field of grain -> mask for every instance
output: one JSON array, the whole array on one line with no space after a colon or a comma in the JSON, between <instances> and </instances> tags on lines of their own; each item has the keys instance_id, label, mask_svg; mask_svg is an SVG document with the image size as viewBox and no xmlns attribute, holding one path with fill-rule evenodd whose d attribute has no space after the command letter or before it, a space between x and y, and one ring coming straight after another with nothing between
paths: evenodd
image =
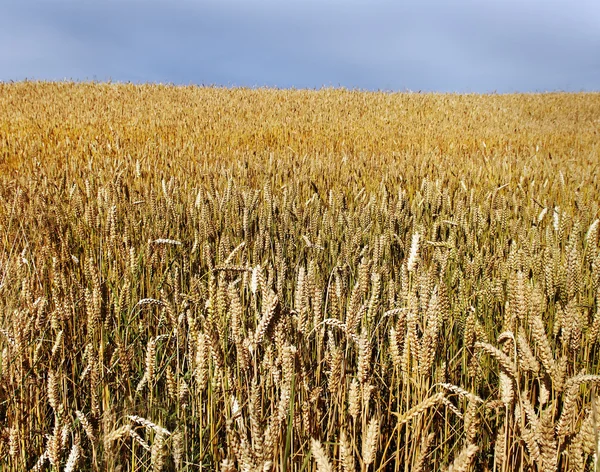
<instances>
[{"instance_id":1,"label":"field of grain","mask_svg":"<svg viewBox=\"0 0 600 472\"><path fill-rule=\"evenodd\" d=\"M600 184L600 94L488 95L383 94L329 89L317 91L228 89L142 85L48 83L0 83L0 470L185 471L205 470L238 471L599 471L600 402L596 398L600 381Z\"/></svg>"}]
</instances>

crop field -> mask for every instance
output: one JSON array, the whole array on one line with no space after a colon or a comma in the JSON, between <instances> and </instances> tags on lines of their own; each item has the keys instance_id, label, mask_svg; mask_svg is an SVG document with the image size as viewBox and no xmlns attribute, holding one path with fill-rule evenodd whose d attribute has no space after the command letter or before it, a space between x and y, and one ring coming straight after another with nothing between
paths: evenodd
<instances>
[{"instance_id":1,"label":"crop field","mask_svg":"<svg viewBox=\"0 0 600 472\"><path fill-rule=\"evenodd\" d=\"M600 471L600 184L600 94L460 95L371 93L337 89L309 90L229 89L122 84L0 83L0 471L344 471Z\"/></svg>"}]
</instances>

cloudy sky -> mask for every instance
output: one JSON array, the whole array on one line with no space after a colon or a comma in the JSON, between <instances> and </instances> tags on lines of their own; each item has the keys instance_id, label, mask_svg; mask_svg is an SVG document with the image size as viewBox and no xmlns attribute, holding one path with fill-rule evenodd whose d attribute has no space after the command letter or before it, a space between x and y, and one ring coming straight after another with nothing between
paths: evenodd
<instances>
[{"instance_id":1,"label":"cloudy sky","mask_svg":"<svg viewBox=\"0 0 600 472\"><path fill-rule=\"evenodd\" d=\"M31 79L56 80L102 80L234 86L265 86L311 88L330 86L376 90L412 90L458 92L493 92L565 90L600 90L600 0L591 0L297 0L94 0L0 0L0 81Z\"/></svg>"}]
</instances>

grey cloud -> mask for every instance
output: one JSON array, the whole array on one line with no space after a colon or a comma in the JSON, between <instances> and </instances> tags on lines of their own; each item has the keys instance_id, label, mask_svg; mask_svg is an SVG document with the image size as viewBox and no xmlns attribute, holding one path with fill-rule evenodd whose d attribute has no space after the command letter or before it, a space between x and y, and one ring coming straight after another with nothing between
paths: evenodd
<instances>
[{"instance_id":1,"label":"grey cloud","mask_svg":"<svg viewBox=\"0 0 600 472\"><path fill-rule=\"evenodd\" d=\"M307 87L336 86L369 89L467 91L600 90L600 3L585 0L567 1L460 0L456 2L416 1L402 2L382 1L245 1L124 1L92 2L23 0L6 5L0 22L0 80L53 79L143 81L252 86Z\"/></svg>"}]
</instances>

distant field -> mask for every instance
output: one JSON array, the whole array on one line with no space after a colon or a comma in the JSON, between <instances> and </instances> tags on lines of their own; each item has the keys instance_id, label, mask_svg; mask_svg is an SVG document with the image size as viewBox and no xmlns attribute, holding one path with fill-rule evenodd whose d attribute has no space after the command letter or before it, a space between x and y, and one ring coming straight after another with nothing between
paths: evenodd
<instances>
[{"instance_id":1,"label":"distant field","mask_svg":"<svg viewBox=\"0 0 600 472\"><path fill-rule=\"evenodd\" d=\"M600 432L600 403L594 400L600 380L600 94L476 95L388 94L329 89L312 91L230 89L104 84L0 83L0 470L161 470L286 471L595 470Z\"/></svg>"}]
</instances>

